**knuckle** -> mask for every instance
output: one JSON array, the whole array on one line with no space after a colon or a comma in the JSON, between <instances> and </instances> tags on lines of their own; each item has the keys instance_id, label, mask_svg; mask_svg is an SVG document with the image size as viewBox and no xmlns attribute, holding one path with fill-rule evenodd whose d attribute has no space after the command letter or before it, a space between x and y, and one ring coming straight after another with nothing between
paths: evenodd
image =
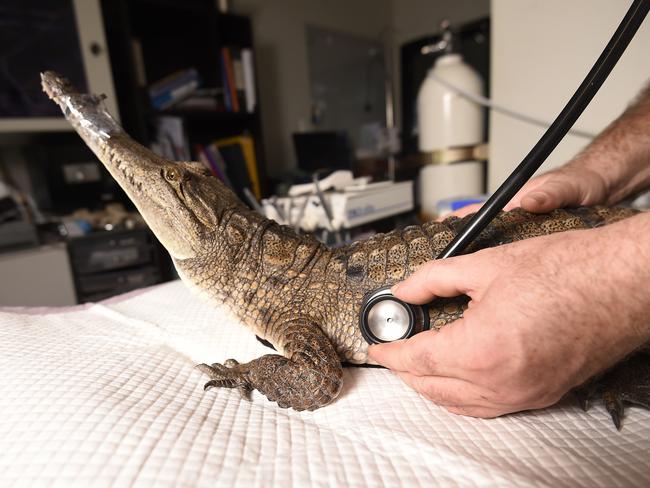
<instances>
[{"instance_id":1,"label":"knuckle","mask_svg":"<svg viewBox=\"0 0 650 488\"><path fill-rule=\"evenodd\" d=\"M435 280L437 272L440 268L440 264L435 261L429 261L423 265L415 274L422 282L424 284L428 283Z\"/></svg>"}]
</instances>

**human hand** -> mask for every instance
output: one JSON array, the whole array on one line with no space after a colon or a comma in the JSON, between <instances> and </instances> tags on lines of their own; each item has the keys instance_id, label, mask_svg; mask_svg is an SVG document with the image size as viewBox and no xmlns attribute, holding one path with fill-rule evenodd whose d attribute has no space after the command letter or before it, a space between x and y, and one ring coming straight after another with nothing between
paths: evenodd
<instances>
[{"instance_id":1,"label":"human hand","mask_svg":"<svg viewBox=\"0 0 650 488\"><path fill-rule=\"evenodd\" d=\"M493 417L512 412L549 406L559 400L563 394L615 363L638 346L650 340L650 331L637 328L650 304L637 280L631 259L639 256L637 247L621 233L622 222L599 229L569 232L531 239L458 257L427 263L408 279L394 288L394 295L408 302L422 304L436 298L467 294L471 300L462 318L436 331L423 332L403 341L371 346L368 353L372 360L393 370L410 386L451 412L480 417ZM603 259L603 254L608 255L612 245L616 247L617 259Z\"/></svg>"},{"instance_id":2,"label":"human hand","mask_svg":"<svg viewBox=\"0 0 650 488\"><path fill-rule=\"evenodd\" d=\"M521 207L525 210L535 213L546 213L558 208L583 206L603 204L607 200L608 192L608 185L600 174L589 168L575 162L536 177L527 182L506 206L505 210Z\"/></svg>"},{"instance_id":3,"label":"human hand","mask_svg":"<svg viewBox=\"0 0 650 488\"><path fill-rule=\"evenodd\" d=\"M533 178L524 185L503 209L507 211L520 207L532 213L545 213L560 208L602 204L606 202L609 190L605 180L599 173L575 162L559 168ZM460 217L477 212L482 204L473 204L461 208L449 215Z\"/></svg>"}]
</instances>

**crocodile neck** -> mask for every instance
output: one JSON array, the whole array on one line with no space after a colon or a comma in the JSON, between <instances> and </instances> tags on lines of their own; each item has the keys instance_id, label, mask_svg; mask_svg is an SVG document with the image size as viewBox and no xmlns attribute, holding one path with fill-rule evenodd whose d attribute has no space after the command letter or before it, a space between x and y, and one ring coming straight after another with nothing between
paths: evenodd
<instances>
[{"instance_id":1,"label":"crocodile neck","mask_svg":"<svg viewBox=\"0 0 650 488\"><path fill-rule=\"evenodd\" d=\"M268 336L269 327L277 322L289 302L294 303L309 290L313 290L309 282L314 276L313 271L331 260L332 251L311 236L299 235L292 229L267 219L255 212L244 207L237 207L224 212L216 230L209 238L212 242L206 253L187 259L174 259L175 266L182 280L192 288L212 302L226 308L231 314L244 322L262 337Z\"/></svg>"}]
</instances>

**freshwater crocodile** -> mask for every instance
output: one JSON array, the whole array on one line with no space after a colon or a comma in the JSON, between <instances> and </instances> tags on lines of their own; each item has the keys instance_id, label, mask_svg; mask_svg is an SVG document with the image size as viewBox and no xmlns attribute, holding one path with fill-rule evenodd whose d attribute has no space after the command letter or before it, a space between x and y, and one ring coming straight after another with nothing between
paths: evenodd
<instances>
[{"instance_id":1,"label":"freshwater crocodile","mask_svg":"<svg viewBox=\"0 0 650 488\"><path fill-rule=\"evenodd\" d=\"M279 354L268 354L244 364L229 359L225 364L198 365L210 378L205 387L225 387L259 391L280 406L309 411L333 402L342 388L342 362L361 364L368 363L367 345L358 328L358 316L364 295L376 288L398 282L435 257L454 236L465 221L454 217L397 230L337 249L328 248L310 235L299 234L247 208L218 178L214 177L198 162L171 162L132 140L106 110L101 97L78 93L65 78L51 71L41 74L44 91L59 105L70 123L124 190L172 258L180 277L189 287L231 313L256 334L273 345ZM473 250L556 232L605 225L633 215L635 210L596 207L558 210L546 215L533 215L519 209L500 214L472 246ZM650 356L638 354L581 391L584 405L595 392L601 393L617 427L623 412L623 402L639 404L650 408ZM465 296L435 301L430 306L431 325L436 329L461 317L469 299Z\"/></svg>"}]
</instances>

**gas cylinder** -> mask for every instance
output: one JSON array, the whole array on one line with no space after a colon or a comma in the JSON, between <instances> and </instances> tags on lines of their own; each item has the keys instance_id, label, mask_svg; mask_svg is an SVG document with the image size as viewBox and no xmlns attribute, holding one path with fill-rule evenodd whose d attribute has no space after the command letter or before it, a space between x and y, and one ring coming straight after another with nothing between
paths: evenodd
<instances>
[{"instance_id":1,"label":"gas cylinder","mask_svg":"<svg viewBox=\"0 0 650 488\"><path fill-rule=\"evenodd\" d=\"M467 92L477 95L483 95L483 82L477 72L465 62L460 54L454 51L454 41L449 22L445 21L442 26L443 36L440 42L422 49L422 54L437 53L438 57L422 83L418 95L417 102L419 149L421 153L440 153L453 148L475 146L482 142L484 133L482 106L462 96L458 91ZM452 197L477 195L483 193L483 167L481 162L476 160L448 160L443 163L427 164L421 169L418 180L418 198L422 216L426 219L436 218L437 214L436 207L438 201Z\"/></svg>"},{"instance_id":2,"label":"gas cylinder","mask_svg":"<svg viewBox=\"0 0 650 488\"><path fill-rule=\"evenodd\" d=\"M463 91L478 95L483 95L483 82L477 72L470 66L464 62L462 56L454 51L453 37L448 24L443 27L443 41L427 48L426 53L444 52L436 60L420 87L417 100L419 147L420 152L428 152L455 147L476 145L483 141L483 115L481 106L467 99L439 81L441 79Z\"/></svg>"}]
</instances>

